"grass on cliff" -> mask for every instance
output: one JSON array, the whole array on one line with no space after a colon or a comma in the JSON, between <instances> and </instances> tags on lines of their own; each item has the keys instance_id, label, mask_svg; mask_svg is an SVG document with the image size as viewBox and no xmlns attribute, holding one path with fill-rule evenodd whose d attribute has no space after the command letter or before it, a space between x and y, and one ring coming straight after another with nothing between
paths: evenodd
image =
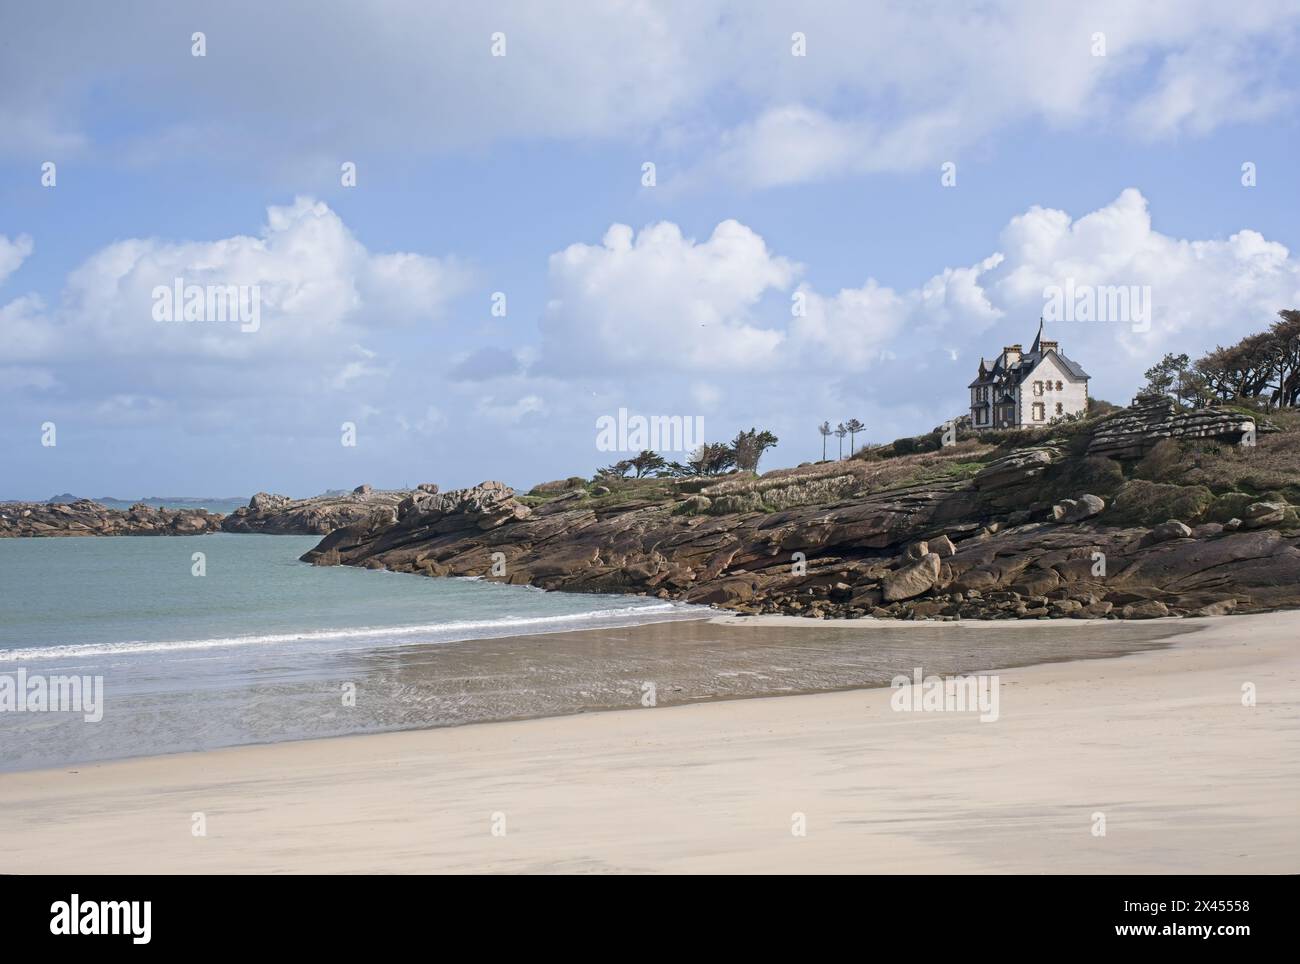
<instances>
[{"instance_id":1,"label":"grass on cliff","mask_svg":"<svg viewBox=\"0 0 1300 964\"><path fill-rule=\"evenodd\" d=\"M1278 429L1258 434L1253 448L1191 440L1163 440L1137 462L1085 455L1088 441L1110 411L1034 429L994 431L960 437L956 445L942 448L938 432L864 448L845 460L832 460L770 470L760 475L741 471L715 477L683 479L650 478L589 481L577 478L544 484L517 498L534 509L564 498L567 506L602 512L643 504L682 509L693 496L702 495L688 514L723 514L779 511L796 506L830 504L850 498L920 485L940 484L972 478L990 462L1020 448L1052 444L1065 453L1040 479L1034 498L1049 502L1090 492L1107 499L1107 523L1150 524L1170 519L1222 521L1240 515L1249 502L1278 499L1300 506L1300 412L1257 409L1247 405L1225 406Z\"/></svg>"},{"instance_id":2,"label":"grass on cliff","mask_svg":"<svg viewBox=\"0 0 1300 964\"><path fill-rule=\"evenodd\" d=\"M674 480L661 478L626 478L591 482L581 481L564 489L548 490L544 487L536 487L528 493L515 497L522 503L532 508L536 508L564 499L568 500L571 507L590 509L598 511L636 502L669 503L683 496Z\"/></svg>"},{"instance_id":3,"label":"grass on cliff","mask_svg":"<svg viewBox=\"0 0 1300 964\"><path fill-rule=\"evenodd\" d=\"M1187 486L1201 486L1216 495L1235 492L1262 497L1279 494L1292 504L1300 504L1300 426L1257 435L1255 446L1244 446L1205 441L1165 440L1157 444L1133 469L1133 478Z\"/></svg>"}]
</instances>

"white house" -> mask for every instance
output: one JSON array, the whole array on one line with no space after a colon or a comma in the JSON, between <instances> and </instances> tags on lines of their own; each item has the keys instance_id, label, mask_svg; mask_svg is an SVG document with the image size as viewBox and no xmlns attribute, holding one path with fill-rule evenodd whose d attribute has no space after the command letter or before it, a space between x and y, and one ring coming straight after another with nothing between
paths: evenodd
<instances>
[{"instance_id":1,"label":"white house","mask_svg":"<svg viewBox=\"0 0 1300 964\"><path fill-rule=\"evenodd\" d=\"M1088 402L1088 382L1090 377L1079 365L1062 354L1057 342L1043 339L1043 326L1040 318L1039 332L1029 352L1023 352L1020 344L1009 345L993 360L981 358L977 377L969 386L971 394L971 427L976 430L1031 427L1045 425L1054 419L1086 411Z\"/></svg>"}]
</instances>

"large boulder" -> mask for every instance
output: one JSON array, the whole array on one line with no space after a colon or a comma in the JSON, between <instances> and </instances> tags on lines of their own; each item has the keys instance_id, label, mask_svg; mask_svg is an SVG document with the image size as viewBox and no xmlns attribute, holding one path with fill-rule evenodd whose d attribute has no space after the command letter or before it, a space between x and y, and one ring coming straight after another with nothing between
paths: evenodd
<instances>
[{"instance_id":1,"label":"large boulder","mask_svg":"<svg viewBox=\"0 0 1300 964\"><path fill-rule=\"evenodd\" d=\"M1140 545L1146 546L1178 539L1191 538L1193 529L1180 521L1171 519L1152 528L1140 541Z\"/></svg>"},{"instance_id":2,"label":"large boulder","mask_svg":"<svg viewBox=\"0 0 1300 964\"><path fill-rule=\"evenodd\" d=\"M1279 525L1286 520L1288 505L1276 502L1256 502L1248 505L1242 517L1243 527L1250 529L1255 529Z\"/></svg>"},{"instance_id":3,"label":"large boulder","mask_svg":"<svg viewBox=\"0 0 1300 964\"><path fill-rule=\"evenodd\" d=\"M928 540L928 550L937 554L942 557L950 557L956 554L956 547L950 538L946 535L941 535L936 538Z\"/></svg>"},{"instance_id":4,"label":"large boulder","mask_svg":"<svg viewBox=\"0 0 1300 964\"><path fill-rule=\"evenodd\" d=\"M1165 604L1159 600L1147 599L1125 604L1121 611L1122 618L1129 619L1147 619L1164 617L1169 615L1169 611Z\"/></svg>"},{"instance_id":5,"label":"large boulder","mask_svg":"<svg viewBox=\"0 0 1300 964\"><path fill-rule=\"evenodd\" d=\"M894 602L913 598L931 589L937 581L941 570L941 560L937 553L927 553L925 556L885 576L882 585L882 595L885 602Z\"/></svg>"},{"instance_id":6,"label":"large boulder","mask_svg":"<svg viewBox=\"0 0 1300 964\"><path fill-rule=\"evenodd\" d=\"M1037 447L1018 450L990 463L974 476L974 486L980 490L993 490L1021 485L1038 477L1052 464L1060 452L1052 447Z\"/></svg>"},{"instance_id":7,"label":"large boulder","mask_svg":"<svg viewBox=\"0 0 1300 964\"><path fill-rule=\"evenodd\" d=\"M1090 494L1083 494L1077 500L1067 499L1053 506L1053 521L1064 524L1078 522L1099 514L1105 507L1105 502L1100 497Z\"/></svg>"}]
</instances>

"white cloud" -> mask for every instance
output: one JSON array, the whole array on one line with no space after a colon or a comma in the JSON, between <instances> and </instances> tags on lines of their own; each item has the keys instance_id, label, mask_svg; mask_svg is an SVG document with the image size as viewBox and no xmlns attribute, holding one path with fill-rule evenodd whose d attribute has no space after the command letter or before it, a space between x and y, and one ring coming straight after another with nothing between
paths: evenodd
<instances>
[{"instance_id":1,"label":"white cloud","mask_svg":"<svg viewBox=\"0 0 1300 964\"><path fill-rule=\"evenodd\" d=\"M1003 273L988 289L991 299L1008 310L1042 312L1044 287L1073 281L1076 286L1150 286L1153 307L1151 329L1145 333L1114 322L1062 323L1060 334L1097 349L1114 375L1121 373L1133 380L1152 360L1167 351L1203 352L1218 342L1229 343L1271 324L1277 310L1300 303L1300 267L1284 245L1268 240L1254 230L1242 229L1225 240L1193 240L1170 237L1154 229L1145 197L1129 188L1110 204L1073 221L1065 212L1037 207L1012 220L1002 237L1009 256ZM1119 346L1126 357L1110 358L1108 350Z\"/></svg>"},{"instance_id":2,"label":"white cloud","mask_svg":"<svg viewBox=\"0 0 1300 964\"><path fill-rule=\"evenodd\" d=\"M1156 84L1134 104L1129 114L1129 128L1141 139L1152 140L1187 133L1204 136L1223 124L1243 124L1267 119L1295 106L1295 93L1282 87L1256 59L1257 53L1236 44L1225 44L1209 39L1168 56L1162 66Z\"/></svg>"},{"instance_id":3,"label":"white cloud","mask_svg":"<svg viewBox=\"0 0 1300 964\"><path fill-rule=\"evenodd\" d=\"M695 373L709 389L692 397L703 407L731 395L752 400L753 392L731 392L734 380L762 374L797 386L816 374L864 375L856 390L872 392L885 406L916 397L918 378L928 385L925 397L937 422L963 406L965 378L952 372L1013 342L1031 339L1045 307L1044 289L1050 285L1149 286L1154 309L1149 330L1112 321L1061 323L1050 332L1108 393L1121 396L1139 387L1142 371L1167 351L1202 352L1268 326L1279 309L1300 304L1300 266L1284 246L1246 228L1223 240L1178 239L1155 231L1145 197L1129 188L1109 204L1075 219L1065 212L1036 206L1010 219L995 250L970 266L942 268L916 288L894 289L870 277L862 286L824 295L805 281L794 290L804 313L793 313L787 291L800 269L745 225L725 221L703 244L685 237L676 225L660 222L639 233L615 224L599 246L575 244L551 258L551 298L543 328L542 371L599 377L648 378L675 371Z\"/></svg>"},{"instance_id":4,"label":"white cloud","mask_svg":"<svg viewBox=\"0 0 1300 964\"><path fill-rule=\"evenodd\" d=\"M1293 102L1287 65L1300 21L1294 0L1259 0L1247 5L1204 0L1144 3L999 0L964 6L830 0L821 3L696 0L692 3L438 4L395 0L380 14L357 4L312 17L294 3L258 7L250 30L251 6L235 2L204 13L208 57L188 57L192 14L172 4L144 3L81 15L73 26L30 5L0 13L0 32L8 42L0 70L0 153L62 157L99 146L89 124L100 78L112 75L118 95L151 121L113 145L115 155L137 164L204 155L215 145L257 144L251 157L284 170L337 173L339 144L366 144L369 151L439 153L522 139L631 141L686 147L680 166L760 187L843 174L928 167L1013 126L1035 121L1053 127L1086 123L1144 137L1203 133L1228 123L1276 116ZM807 57L791 57L790 36L795 29L807 34ZM491 34L506 34L507 56L491 57ZM1106 35L1106 57L1092 56L1092 35Z\"/></svg>"},{"instance_id":5,"label":"white cloud","mask_svg":"<svg viewBox=\"0 0 1300 964\"><path fill-rule=\"evenodd\" d=\"M0 306L0 330L4 336L6 344L6 354L9 359L19 361L52 356L57 342L53 327L45 313L45 304L39 296L33 294L20 297Z\"/></svg>"},{"instance_id":6,"label":"white cloud","mask_svg":"<svg viewBox=\"0 0 1300 964\"><path fill-rule=\"evenodd\" d=\"M804 363L816 367L843 368L865 368L880 360L882 353L904 325L908 312L906 298L870 279L862 288L842 290L833 296L821 296L805 284L798 289L805 296L806 314L793 319L791 327L797 344L805 351Z\"/></svg>"},{"instance_id":7,"label":"white cloud","mask_svg":"<svg viewBox=\"0 0 1300 964\"><path fill-rule=\"evenodd\" d=\"M495 396L487 396L481 399L477 408L478 412L491 421L503 423L515 423L532 414L538 414L546 412L546 405L543 399L535 394L528 394L511 401L499 401Z\"/></svg>"},{"instance_id":8,"label":"white cloud","mask_svg":"<svg viewBox=\"0 0 1300 964\"><path fill-rule=\"evenodd\" d=\"M749 228L731 220L720 223L704 243L685 237L678 226L669 222L656 223L635 234L630 226L611 225L600 245L575 244L550 257L549 270L551 296L542 325L545 338L541 370L560 372L593 368L638 370L648 366L682 370L748 368L772 363L784 338L783 332L754 324L754 308L766 293L788 289L800 267L769 252L763 239Z\"/></svg>"},{"instance_id":9,"label":"white cloud","mask_svg":"<svg viewBox=\"0 0 1300 964\"><path fill-rule=\"evenodd\" d=\"M4 235L0 235L0 285L32 254L34 246L31 238L26 235L20 235L12 240Z\"/></svg>"},{"instance_id":10,"label":"white cloud","mask_svg":"<svg viewBox=\"0 0 1300 964\"><path fill-rule=\"evenodd\" d=\"M165 241L153 238L116 241L90 256L68 276L59 308L37 320L38 303L7 305L33 335L29 356L135 355L146 342L153 357L183 357L255 361L290 356L298 359L337 356L363 334L391 326L435 320L466 284L466 272L455 261L408 253L371 253L326 204L302 196L289 205L268 207L266 224L258 237L242 235L211 241ZM256 297L260 318L256 328L233 321L157 321L154 312L158 289L173 289L178 280L185 285L245 287L248 308ZM359 365L343 376L345 381L373 371L375 366Z\"/></svg>"},{"instance_id":11,"label":"white cloud","mask_svg":"<svg viewBox=\"0 0 1300 964\"><path fill-rule=\"evenodd\" d=\"M331 380L331 386L336 389L345 390L360 380L386 377L392 370L392 364L379 364L375 362L377 354L358 345L353 345L351 351L353 357L342 365Z\"/></svg>"},{"instance_id":12,"label":"white cloud","mask_svg":"<svg viewBox=\"0 0 1300 964\"><path fill-rule=\"evenodd\" d=\"M1251 5L1250 11L1212 2L1132 4L1123 0L1085 4L1007 0L964 7L851 3L814 5L793 16L782 4L753 7L743 38L731 51L738 61L728 66L752 104L749 116L725 124L715 138L700 137L691 181L727 180L761 188L853 174L934 169L1009 127L1035 121L1051 128L1088 127L1145 140L1209 132L1225 124L1261 120L1282 114L1296 100L1285 68L1300 25L1300 8L1281 0ZM792 57L783 41L795 21L808 38L807 57ZM1105 56L1093 56L1093 36L1105 34ZM743 69L758 62L766 69Z\"/></svg>"}]
</instances>

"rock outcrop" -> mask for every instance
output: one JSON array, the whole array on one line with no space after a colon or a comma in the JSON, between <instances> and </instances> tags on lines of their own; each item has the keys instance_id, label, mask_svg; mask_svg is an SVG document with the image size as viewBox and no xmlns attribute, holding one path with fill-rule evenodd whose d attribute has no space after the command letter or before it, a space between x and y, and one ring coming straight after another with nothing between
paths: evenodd
<instances>
[{"instance_id":1,"label":"rock outcrop","mask_svg":"<svg viewBox=\"0 0 1300 964\"><path fill-rule=\"evenodd\" d=\"M219 530L223 516L200 509L170 509L137 503L128 510L111 509L97 502L82 499L68 503L0 503L0 537L126 536L147 535L195 535Z\"/></svg>"},{"instance_id":2,"label":"rock outcrop","mask_svg":"<svg viewBox=\"0 0 1300 964\"><path fill-rule=\"evenodd\" d=\"M291 534L324 534L370 517L373 513L387 510L391 517L400 502L411 494L405 491L380 491L362 484L347 494L329 494L297 500L282 495L260 492L252 497L247 507L237 509L225 517L221 524L222 531L237 533ZM415 494L428 494L428 488L436 491L437 486L420 486Z\"/></svg>"},{"instance_id":3,"label":"rock outcrop","mask_svg":"<svg viewBox=\"0 0 1300 964\"><path fill-rule=\"evenodd\" d=\"M343 564L438 576L476 576L551 590L641 593L749 612L880 618L1142 618L1250 611L1300 604L1300 525L1293 507L1272 497L1240 502L1244 522L1211 519L1216 499L1205 487L1164 483L1174 496L1196 489L1195 497L1176 500L1179 509L1153 517L1163 489L1131 476L1135 463L1123 454L1148 451L1145 436L1238 440L1241 417L1184 413L1153 419L1154 404L1143 402L1143 412L1127 412L1005 451L972 439L950 451L833 463L714 479L601 480L600 486L571 479L547 484L521 496L497 481L447 493L412 493L386 511L375 511L332 533L302 559L321 565ZM1095 449L1096 436L1113 440Z\"/></svg>"},{"instance_id":4,"label":"rock outcrop","mask_svg":"<svg viewBox=\"0 0 1300 964\"><path fill-rule=\"evenodd\" d=\"M1139 458L1164 438L1185 439L1212 439L1236 444L1257 431L1255 419L1227 409L1208 408L1189 411L1180 407L1168 396L1161 394L1144 394L1137 397L1131 407L1109 418L1093 435L1088 448L1089 454L1121 458Z\"/></svg>"}]
</instances>

